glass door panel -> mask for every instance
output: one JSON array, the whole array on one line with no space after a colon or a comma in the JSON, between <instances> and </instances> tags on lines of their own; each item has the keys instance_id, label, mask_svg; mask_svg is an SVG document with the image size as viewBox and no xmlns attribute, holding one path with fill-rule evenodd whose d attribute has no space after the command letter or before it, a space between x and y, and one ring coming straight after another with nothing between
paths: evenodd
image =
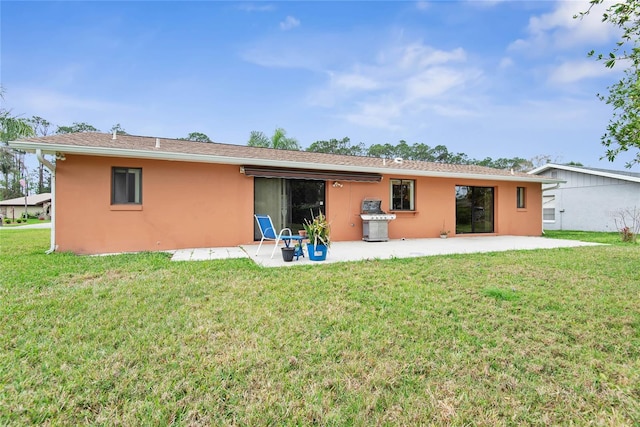
<instances>
[{"instance_id":1,"label":"glass door panel","mask_svg":"<svg viewBox=\"0 0 640 427\"><path fill-rule=\"evenodd\" d=\"M254 214L265 214L270 215L277 232L284 227L282 211L282 207L285 203L285 180L278 178L254 178ZM259 241L261 237L260 231L254 219L254 238Z\"/></svg>"},{"instance_id":2,"label":"glass door panel","mask_svg":"<svg viewBox=\"0 0 640 427\"><path fill-rule=\"evenodd\" d=\"M319 212L325 213L325 182L312 180L289 180L291 207L291 214L287 226L294 232L303 228L304 220L306 219L311 220L312 216L318 215Z\"/></svg>"},{"instance_id":3,"label":"glass door panel","mask_svg":"<svg viewBox=\"0 0 640 427\"><path fill-rule=\"evenodd\" d=\"M456 234L471 233L490 233L494 231L494 191L493 187L484 187L456 186Z\"/></svg>"},{"instance_id":4,"label":"glass door panel","mask_svg":"<svg viewBox=\"0 0 640 427\"><path fill-rule=\"evenodd\" d=\"M303 229L304 219L311 219L312 215L317 215L319 211L325 213L325 181L273 178L254 178L254 213L270 215L277 232L286 227L291 229L294 234L299 230ZM258 227L254 223L254 239L259 240L261 236Z\"/></svg>"}]
</instances>

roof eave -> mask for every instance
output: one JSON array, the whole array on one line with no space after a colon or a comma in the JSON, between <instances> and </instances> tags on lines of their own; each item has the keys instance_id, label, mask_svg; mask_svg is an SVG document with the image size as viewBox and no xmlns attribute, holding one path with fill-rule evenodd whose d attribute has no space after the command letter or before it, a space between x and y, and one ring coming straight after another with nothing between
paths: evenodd
<instances>
[{"instance_id":1,"label":"roof eave","mask_svg":"<svg viewBox=\"0 0 640 427\"><path fill-rule=\"evenodd\" d=\"M218 156L216 155L143 150L80 146L59 144L42 143L27 141L10 141L9 146L30 152L40 149L45 154L63 153L67 154L90 155L106 157L140 158L145 159L222 164L266 166L276 167L301 168L319 170L328 170L390 174L409 176L417 176L481 180L487 180L552 184L566 182L561 180L546 178L534 175L529 178L518 175L495 175L472 173L415 170L387 167L372 167L352 165L344 165L321 163L313 163L242 157Z\"/></svg>"},{"instance_id":2,"label":"roof eave","mask_svg":"<svg viewBox=\"0 0 640 427\"><path fill-rule=\"evenodd\" d=\"M529 172L529 174L538 174L542 172L546 171L550 169L558 169L572 172L583 173L585 174L621 180L640 183L640 179L632 176L612 173L571 166L548 163L548 164L539 167Z\"/></svg>"}]
</instances>

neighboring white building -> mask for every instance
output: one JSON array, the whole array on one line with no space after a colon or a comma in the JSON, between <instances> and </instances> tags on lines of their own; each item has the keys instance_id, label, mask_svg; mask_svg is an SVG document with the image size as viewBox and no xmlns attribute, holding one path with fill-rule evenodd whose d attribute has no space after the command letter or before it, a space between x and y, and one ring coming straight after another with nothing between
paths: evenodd
<instances>
[{"instance_id":1,"label":"neighboring white building","mask_svg":"<svg viewBox=\"0 0 640 427\"><path fill-rule=\"evenodd\" d=\"M41 194L31 195L26 197L22 197L0 201L0 215L4 218L20 218L25 211L25 206L29 215L43 214L49 220L49 211L51 203L51 193L43 193Z\"/></svg>"},{"instance_id":2,"label":"neighboring white building","mask_svg":"<svg viewBox=\"0 0 640 427\"><path fill-rule=\"evenodd\" d=\"M640 208L640 173L635 172L610 170L553 164L548 164L528 172L537 175L567 181L558 185L543 187L543 229L550 230L613 231L618 231L614 218L621 209L627 209Z\"/></svg>"}]
</instances>

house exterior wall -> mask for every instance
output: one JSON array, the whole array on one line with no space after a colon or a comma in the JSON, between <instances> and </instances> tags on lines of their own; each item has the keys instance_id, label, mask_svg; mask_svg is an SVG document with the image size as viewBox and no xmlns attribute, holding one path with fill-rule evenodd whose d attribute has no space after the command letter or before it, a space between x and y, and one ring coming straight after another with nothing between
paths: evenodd
<instances>
[{"instance_id":1,"label":"house exterior wall","mask_svg":"<svg viewBox=\"0 0 640 427\"><path fill-rule=\"evenodd\" d=\"M385 175L380 183L373 184L369 183L345 182L342 188L327 185L327 216L331 223L333 240L360 240L362 236L362 222L360 218L361 200L373 197L382 199L382 210L395 213L397 218L389 223L389 239L438 237L442 227L451 231L450 237L455 234L456 214L455 186L460 185L494 187L495 218L494 216L495 234L536 236L542 234L542 206L541 185L537 183L528 183L502 182L487 180L467 180L443 178L417 177L396 175ZM415 211L390 211L390 179L415 179ZM524 209L516 209L516 187L526 187L527 203Z\"/></svg>"},{"instance_id":2,"label":"house exterior wall","mask_svg":"<svg viewBox=\"0 0 640 427\"><path fill-rule=\"evenodd\" d=\"M57 206L56 211L56 241L59 250L85 254L223 246L233 246L253 243L253 178L241 174L238 166L213 164L68 155L65 161L58 161L56 175ZM382 198L382 209L388 212L390 203L390 179L415 179L415 212L396 211L397 219L389 223L390 239L437 237L443 225L455 235L455 185L486 186L495 187L495 234L526 235L540 235L542 231L541 184L491 181L384 175L381 183L343 182L341 187L326 186L326 213L332 228L332 241L358 240L362 239L361 200L368 197ZM111 173L113 167L142 168L142 205L111 205ZM525 209L516 209L516 189L519 185L527 188L527 205Z\"/></svg>"},{"instance_id":3,"label":"house exterior wall","mask_svg":"<svg viewBox=\"0 0 640 427\"><path fill-rule=\"evenodd\" d=\"M253 241L253 179L240 175L238 166L163 161L67 155L65 161L57 162L56 179L57 202L56 211L56 240L59 250L85 254L152 250L162 250L197 247L232 246ZM111 167L142 167L142 205L125 205L111 206Z\"/></svg>"},{"instance_id":4,"label":"house exterior wall","mask_svg":"<svg viewBox=\"0 0 640 427\"><path fill-rule=\"evenodd\" d=\"M616 211L627 208L640 207L640 183L636 183L618 179L571 171L552 169L540 174L542 176L554 177L568 181L556 189L545 191L544 196L555 196L555 221L544 221L544 230L571 230L611 232L617 230L614 219Z\"/></svg>"}]
</instances>

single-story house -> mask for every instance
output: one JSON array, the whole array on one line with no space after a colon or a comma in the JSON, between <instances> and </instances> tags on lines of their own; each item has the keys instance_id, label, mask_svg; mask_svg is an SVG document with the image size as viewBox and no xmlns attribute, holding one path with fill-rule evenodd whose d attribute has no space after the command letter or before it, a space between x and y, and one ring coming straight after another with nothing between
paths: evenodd
<instances>
[{"instance_id":1,"label":"single-story house","mask_svg":"<svg viewBox=\"0 0 640 427\"><path fill-rule=\"evenodd\" d=\"M305 152L139 136L96 133L77 133L11 141L9 146L34 153L52 172L53 211L51 248L83 254L204 247L233 246L255 242L259 237L253 214L270 214L277 228L290 227L295 234L305 220L321 209L330 221L332 241L362 240L363 222L360 216L364 198L382 200L382 210L397 215L388 225L388 239L438 237L444 227L451 235L540 235L542 231L542 184L557 184L557 179L485 167ZM43 154L56 155L55 166ZM81 200L83 209L76 208Z\"/></svg>"},{"instance_id":2,"label":"single-story house","mask_svg":"<svg viewBox=\"0 0 640 427\"><path fill-rule=\"evenodd\" d=\"M594 168L562 165L550 163L528 172L533 175L566 181L559 186L555 185L543 187L543 213L544 229L551 230L611 231L619 231L616 227L615 218L621 209L627 209L640 208L640 173Z\"/></svg>"},{"instance_id":3,"label":"single-story house","mask_svg":"<svg viewBox=\"0 0 640 427\"><path fill-rule=\"evenodd\" d=\"M42 193L40 194L32 195L25 197L10 199L0 201L0 215L4 218L20 218L25 212L25 208L26 206L26 211L30 216L41 215L48 216L52 197L51 193Z\"/></svg>"}]
</instances>

